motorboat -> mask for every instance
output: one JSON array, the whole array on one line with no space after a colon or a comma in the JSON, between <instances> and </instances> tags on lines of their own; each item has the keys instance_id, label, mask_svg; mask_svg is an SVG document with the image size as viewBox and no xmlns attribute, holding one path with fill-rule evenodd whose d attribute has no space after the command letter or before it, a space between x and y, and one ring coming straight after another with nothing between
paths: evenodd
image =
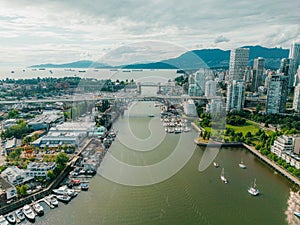
<instances>
[{"instance_id":1,"label":"motorboat","mask_svg":"<svg viewBox=\"0 0 300 225\"><path fill-rule=\"evenodd\" d=\"M213 166L216 168L220 167L218 166L220 165L216 162L213 162Z\"/></svg>"},{"instance_id":2,"label":"motorboat","mask_svg":"<svg viewBox=\"0 0 300 225\"><path fill-rule=\"evenodd\" d=\"M66 189L68 188L65 186L61 186L63 187L59 187L58 189L53 189L53 193L57 194L58 195L66 195L67 193Z\"/></svg>"},{"instance_id":3,"label":"motorboat","mask_svg":"<svg viewBox=\"0 0 300 225\"><path fill-rule=\"evenodd\" d=\"M244 165L242 158L240 164L239 162L239 167L243 169L247 168L246 167L245 163Z\"/></svg>"},{"instance_id":4,"label":"motorboat","mask_svg":"<svg viewBox=\"0 0 300 225\"><path fill-rule=\"evenodd\" d=\"M9 225L9 223L2 214L1 216L0 214L0 225Z\"/></svg>"},{"instance_id":5,"label":"motorboat","mask_svg":"<svg viewBox=\"0 0 300 225\"><path fill-rule=\"evenodd\" d=\"M89 184L86 182L84 182L80 184L81 190L86 191L89 189Z\"/></svg>"},{"instance_id":6,"label":"motorboat","mask_svg":"<svg viewBox=\"0 0 300 225\"><path fill-rule=\"evenodd\" d=\"M34 220L35 218L35 214L32 209L28 204L27 204L23 206L23 212L27 219L30 220Z\"/></svg>"},{"instance_id":7,"label":"motorboat","mask_svg":"<svg viewBox=\"0 0 300 225\"><path fill-rule=\"evenodd\" d=\"M20 221L23 221L25 218L25 216L22 210L23 209L20 209L15 212L15 213L17 217Z\"/></svg>"},{"instance_id":8,"label":"motorboat","mask_svg":"<svg viewBox=\"0 0 300 225\"><path fill-rule=\"evenodd\" d=\"M255 179L252 186L248 188L248 191L251 195L256 196L260 194L259 190L256 188L256 179Z\"/></svg>"},{"instance_id":9,"label":"motorboat","mask_svg":"<svg viewBox=\"0 0 300 225\"><path fill-rule=\"evenodd\" d=\"M33 207L34 211L39 215L43 215L44 213L44 209L42 205L41 207L41 203L40 205L37 201L36 203L34 203L32 207Z\"/></svg>"},{"instance_id":10,"label":"motorboat","mask_svg":"<svg viewBox=\"0 0 300 225\"><path fill-rule=\"evenodd\" d=\"M66 203L68 203L71 199L71 197L70 196L66 194L67 195L57 195L56 198L60 201Z\"/></svg>"},{"instance_id":11,"label":"motorboat","mask_svg":"<svg viewBox=\"0 0 300 225\"><path fill-rule=\"evenodd\" d=\"M12 214L14 213L9 213L6 218L7 221L11 224L15 224L16 223L16 219L14 215Z\"/></svg>"},{"instance_id":12,"label":"motorboat","mask_svg":"<svg viewBox=\"0 0 300 225\"><path fill-rule=\"evenodd\" d=\"M187 132L191 131L191 128L187 127L186 127L182 130L185 132Z\"/></svg>"},{"instance_id":13,"label":"motorboat","mask_svg":"<svg viewBox=\"0 0 300 225\"><path fill-rule=\"evenodd\" d=\"M71 189L66 189L67 195L71 197L76 197L78 194L75 190Z\"/></svg>"},{"instance_id":14,"label":"motorboat","mask_svg":"<svg viewBox=\"0 0 300 225\"><path fill-rule=\"evenodd\" d=\"M226 184L228 183L228 181L224 174L224 168L222 168L221 176L220 177L222 181Z\"/></svg>"},{"instance_id":15,"label":"motorboat","mask_svg":"<svg viewBox=\"0 0 300 225\"><path fill-rule=\"evenodd\" d=\"M46 199L49 203L55 207L59 206L58 205L58 202L56 198L53 196L50 196L46 197Z\"/></svg>"},{"instance_id":16,"label":"motorboat","mask_svg":"<svg viewBox=\"0 0 300 225\"><path fill-rule=\"evenodd\" d=\"M300 218L300 212L298 212L294 211L294 215Z\"/></svg>"}]
</instances>

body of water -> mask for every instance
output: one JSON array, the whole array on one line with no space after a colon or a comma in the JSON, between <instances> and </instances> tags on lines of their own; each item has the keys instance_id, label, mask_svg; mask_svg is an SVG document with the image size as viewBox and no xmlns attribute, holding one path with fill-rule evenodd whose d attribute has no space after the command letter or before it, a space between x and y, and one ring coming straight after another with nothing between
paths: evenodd
<instances>
[{"instance_id":1,"label":"body of water","mask_svg":"<svg viewBox=\"0 0 300 225\"><path fill-rule=\"evenodd\" d=\"M157 118L160 110L154 106L154 102L137 102L113 126L119 130L118 137L111 147L108 154L100 167L96 176L90 180L90 189L86 192L82 192L67 205L61 204L55 209L46 209L45 215L37 219L35 224L87 225L108 224L188 224L233 225L248 224L263 225L270 224L274 225L299 224L300 220L294 216L292 212L299 210L299 195L295 186L243 148L222 148L215 159L221 167L216 168L211 165L203 172L199 172L198 167L205 149L194 145L193 140L197 135L195 131L179 134L163 134L162 122ZM145 173L136 174L118 167L111 167L109 158L114 158L124 163L139 167L145 167L158 164L171 157L177 147L183 153L181 158L175 157L173 162L161 165L159 174L150 167ZM247 190L255 178L261 194L256 197L250 195ZM220 179L221 168L225 168L225 174L230 183L224 184ZM175 173L158 182L157 178L170 172L179 165L180 165ZM242 170L238 165L242 158L248 168ZM140 146L143 140L151 140L152 146L146 141L144 149ZM138 185L149 179L154 183L147 185ZM135 185L124 185L125 181L136 182ZM148 117L148 113L155 114L153 118ZM105 173L108 168L113 173ZM156 131L155 136L152 131Z\"/></svg>"}]
</instances>

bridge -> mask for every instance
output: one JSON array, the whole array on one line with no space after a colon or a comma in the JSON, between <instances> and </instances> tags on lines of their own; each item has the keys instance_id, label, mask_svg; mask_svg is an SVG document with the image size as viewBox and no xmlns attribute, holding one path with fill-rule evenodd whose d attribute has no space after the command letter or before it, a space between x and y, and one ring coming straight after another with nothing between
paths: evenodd
<instances>
[{"instance_id":1,"label":"bridge","mask_svg":"<svg viewBox=\"0 0 300 225\"><path fill-rule=\"evenodd\" d=\"M0 101L0 105L24 104L45 103L52 103L61 102L72 103L77 102L92 101L96 102L102 100L130 100L145 101L174 100L186 100L190 99L195 100L205 100L218 99L222 99L222 97L216 96L216 97L194 96L168 96L166 95L148 96L139 95L135 96L130 95L126 96L116 96L100 97L96 96L92 97L77 96L72 98L65 98L43 99L21 100L4 101Z\"/></svg>"}]
</instances>

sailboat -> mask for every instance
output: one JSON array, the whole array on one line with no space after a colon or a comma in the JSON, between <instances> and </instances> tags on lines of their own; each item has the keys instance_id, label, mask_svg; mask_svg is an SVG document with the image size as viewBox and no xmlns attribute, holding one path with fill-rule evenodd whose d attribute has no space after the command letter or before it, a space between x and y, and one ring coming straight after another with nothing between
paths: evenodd
<instances>
[{"instance_id":1,"label":"sailboat","mask_svg":"<svg viewBox=\"0 0 300 225\"><path fill-rule=\"evenodd\" d=\"M246 167L245 163L244 165L242 158L240 164L239 162L239 167L243 169L247 168Z\"/></svg>"},{"instance_id":2,"label":"sailboat","mask_svg":"<svg viewBox=\"0 0 300 225\"><path fill-rule=\"evenodd\" d=\"M224 168L222 168L221 176L220 177L222 181L226 184L228 183L228 181L225 176L224 173Z\"/></svg>"},{"instance_id":3,"label":"sailboat","mask_svg":"<svg viewBox=\"0 0 300 225\"><path fill-rule=\"evenodd\" d=\"M218 163L214 161L213 164L215 168L218 168L219 167Z\"/></svg>"},{"instance_id":4,"label":"sailboat","mask_svg":"<svg viewBox=\"0 0 300 225\"><path fill-rule=\"evenodd\" d=\"M256 188L256 179L254 179L253 186L249 187L248 191L251 195L256 196L260 194L259 190Z\"/></svg>"}]
</instances>

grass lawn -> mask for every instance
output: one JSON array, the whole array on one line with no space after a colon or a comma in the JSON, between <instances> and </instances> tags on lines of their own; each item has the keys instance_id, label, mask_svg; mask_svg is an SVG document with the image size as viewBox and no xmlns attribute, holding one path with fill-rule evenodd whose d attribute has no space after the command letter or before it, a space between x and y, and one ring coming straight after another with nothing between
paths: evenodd
<instances>
[{"instance_id":1,"label":"grass lawn","mask_svg":"<svg viewBox=\"0 0 300 225\"><path fill-rule=\"evenodd\" d=\"M259 130L259 126L252 122L253 121L246 120L246 124L242 126L234 126L227 124L226 123L226 128L230 128L234 129L235 132L242 132L244 136L247 132L252 132L250 133L254 134Z\"/></svg>"}]
</instances>

